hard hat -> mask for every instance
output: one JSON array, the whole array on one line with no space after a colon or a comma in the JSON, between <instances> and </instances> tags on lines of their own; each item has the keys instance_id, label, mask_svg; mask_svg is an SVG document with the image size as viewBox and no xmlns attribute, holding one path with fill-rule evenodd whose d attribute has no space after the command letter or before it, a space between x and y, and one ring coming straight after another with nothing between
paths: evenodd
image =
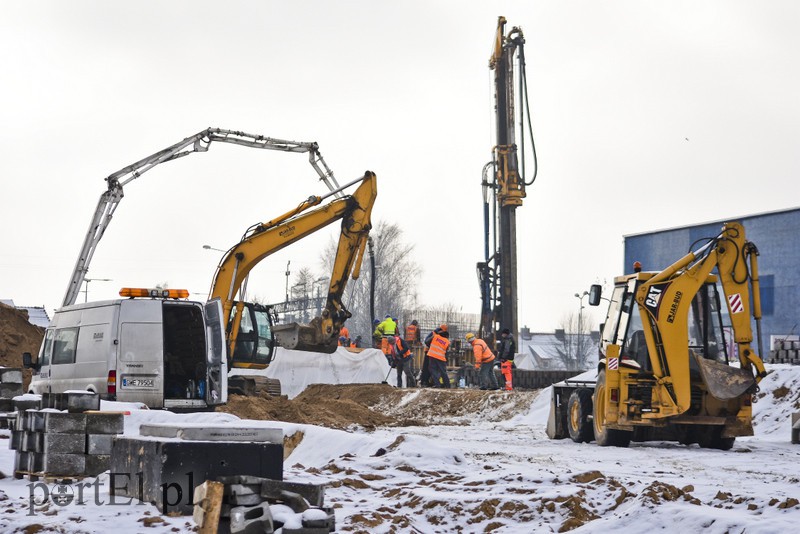
<instances>
[{"instance_id":1,"label":"hard hat","mask_svg":"<svg viewBox=\"0 0 800 534\"><path fill-rule=\"evenodd\" d=\"M474 334L470 332L471 333L467 333L465 337L467 342L470 342L474 340L475 339L475 335Z\"/></svg>"},{"instance_id":2,"label":"hard hat","mask_svg":"<svg viewBox=\"0 0 800 534\"><path fill-rule=\"evenodd\" d=\"M445 332L449 329L448 328L446 324L442 324L440 327L440 330L444 332Z\"/></svg>"},{"instance_id":3,"label":"hard hat","mask_svg":"<svg viewBox=\"0 0 800 534\"><path fill-rule=\"evenodd\" d=\"M418 323L419 322L415 319L411 321L412 326L413 325L417 325Z\"/></svg>"},{"instance_id":4,"label":"hard hat","mask_svg":"<svg viewBox=\"0 0 800 534\"><path fill-rule=\"evenodd\" d=\"M389 315L391 314L386 314L384 317L384 319L392 317Z\"/></svg>"},{"instance_id":5,"label":"hard hat","mask_svg":"<svg viewBox=\"0 0 800 534\"><path fill-rule=\"evenodd\" d=\"M504 328L501 333L502 334L510 334L510 330L508 328Z\"/></svg>"}]
</instances>

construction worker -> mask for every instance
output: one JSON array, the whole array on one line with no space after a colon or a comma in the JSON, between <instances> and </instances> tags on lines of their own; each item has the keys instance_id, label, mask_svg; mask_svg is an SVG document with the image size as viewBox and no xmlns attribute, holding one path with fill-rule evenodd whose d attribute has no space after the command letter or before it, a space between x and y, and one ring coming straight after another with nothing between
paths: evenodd
<instances>
[{"instance_id":1,"label":"construction worker","mask_svg":"<svg viewBox=\"0 0 800 534\"><path fill-rule=\"evenodd\" d=\"M380 343L380 347L388 359L391 358L391 343L390 338L393 338L397 332L397 324L388 313L386 314L383 321L376 326L373 337L377 334L381 337Z\"/></svg>"},{"instance_id":2,"label":"construction worker","mask_svg":"<svg viewBox=\"0 0 800 534\"><path fill-rule=\"evenodd\" d=\"M405 341L410 344L414 345L418 345L420 342L420 331L417 320L412 320L410 324L406 326L405 331Z\"/></svg>"},{"instance_id":3,"label":"construction worker","mask_svg":"<svg viewBox=\"0 0 800 534\"><path fill-rule=\"evenodd\" d=\"M348 346L350 345L350 337L348 328L346 326L342 326L340 330L340 337L344 337L343 346L347 347Z\"/></svg>"},{"instance_id":4,"label":"construction worker","mask_svg":"<svg viewBox=\"0 0 800 534\"><path fill-rule=\"evenodd\" d=\"M350 348L360 348L361 346L362 339L360 335L357 335L356 338L351 340L350 344Z\"/></svg>"},{"instance_id":5,"label":"construction worker","mask_svg":"<svg viewBox=\"0 0 800 534\"><path fill-rule=\"evenodd\" d=\"M431 385L430 364L429 366L430 359L427 354L434 334L439 334L448 327L444 324L435 329L427 335L423 344L423 355L422 368L419 380L420 387L427 387Z\"/></svg>"},{"instance_id":6,"label":"construction worker","mask_svg":"<svg viewBox=\"0 0 800 534\"><path fill-rule=\"evenodd\" d=\"M499 389L494 372L494 364L495 356L487 345L484 340L479 339L472 333L467 333L465 337L467 342L472 346L475 362L475 368L479 370L479 386L482 391L488 389L495 390Z\"/></svg>"},{"instance_id":7,"label":"construction worker","mask_svg":"<svg viewBox=\"0 0 800 534\"><path fill-rule=\"evenodd\" d=\"M450 388L450 382L447 373L447 365L446 354L450 344L449 337L446 327L446 325L442 325L440 332L438 334L434 332L430 343L430 347L428 351L429 366L429 370L434 383L433 388Z\"/></svg>"},{"instance_id":8,"label":"construction worker","mask_svg":"<svg viewBox=\"0 0 800 534\"><path fill-rule=\"evenodd\" d=\"M373 319L373 329L374 329L372 337L373 341L373 348L381 348L381 341L383 336L382 333L377 330L377 326L381 323L378 319Z\"/></svg>"},{"instance_id":9,"label":"construction worker","mask_svg":"<svg viewBox=\"0 0 800 534\"><path fill-rule=\"evenodd\" d=\"M347 342L347 338L344 336L340 336L338 339L338 346L349 346L345 343Z\"/></svg>"},{"instance_id":10,"label":"construction worker","mask_svg":"<svg viewBox=\"0 0 800 534\"><path fill-rule=\"evenodd\" d=\"M505 390L513 390L512 377L512 371L514 367L513 361L516 351L516 345L513 336L511 336L509 328L504 328L501 333L501 339L499 352L499 356L501 372L505 380Z\"/></svg>"},{"instance_id":11,"label":"construction worker","mask_svg":"<svg viewBox=\"0 0 800 534\"><path fill-rule=\"evenodd\" d=\"M393 349L393 353L397 378L397 387L402 389L402 377L404 373L406 377L406 387L416 387L416 381L413 372L413 353L411 352L410 345L403 340L400 335L395 335L392 343Z\"/></svg>"},{"instance_id":12,"label":"construction worker","mask_svg":"<svg viewBox=\"0 0 800 534\"><path fill-rule=\"evenodd\" d=\"M397 331L397 324L392 318L389 314L386 314L382 322L381 322L376 326L375 331L380 333L381 336L394 336Z\"/></svg>"}]
</instances>

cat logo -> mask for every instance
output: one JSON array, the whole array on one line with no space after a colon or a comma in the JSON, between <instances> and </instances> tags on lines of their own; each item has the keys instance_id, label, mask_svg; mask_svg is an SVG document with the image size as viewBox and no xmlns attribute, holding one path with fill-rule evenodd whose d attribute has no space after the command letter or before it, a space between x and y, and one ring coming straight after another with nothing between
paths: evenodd
<instances>
[{"instance_id":1,"label":"cat logo","mask_svg":"<svg viewBox=\"0 0 800 534\"><path fill-rule=\"evenodd\" d=\"M645 304L654 310L658 308L658 304L662 294L662 289L655 287L650 287L646 299Z\"/></svg>"}]
</instances>

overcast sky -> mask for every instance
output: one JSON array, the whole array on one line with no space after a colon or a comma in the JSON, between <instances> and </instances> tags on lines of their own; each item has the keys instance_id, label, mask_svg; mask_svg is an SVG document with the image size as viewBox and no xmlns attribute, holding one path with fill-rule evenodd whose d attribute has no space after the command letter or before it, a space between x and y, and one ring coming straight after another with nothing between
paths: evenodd
<instances>
[{"instance_id":1,"label":"overcast sky","mask_svg":"<svg viewBox=\"0 0 800 534\"><path fill-rule=\"evenodd\" d=\"M799 206L796 174L800 166L799 3L788 1L558 1L455 2L436 0L394 2L178 1L0 1L1 124L0 193L0 296L22 304L58 308L107 175L210 126L300 141L315 141L341 184L358 177L367 169L377 172L379 193L372 220L399 223L424 272L417 290L420 305L454 304L465 312L479 313L480 299L474 264L483 259L481 172L494 144L494 98L489 60L498 14L525 32L529 93L540 167L538 179L518 211L519 325L549 331L580 306L574 294L622 273L623 235ZM127 186L125 196L95 256L88 277L114 280L89 284L89 300L114 298L121 286L151 286L165 281L205 299L220 253L202 249L203 244L227 250L253 222L270 220L308 196L326 191L304 156L213 143L209 151L159 166ZM333 227L260 263L250 280L250 293L274 302L283 298L287 260L294 274L303 265L320 271L318 250L338 231Z\"/></svg>"}]
</instances>

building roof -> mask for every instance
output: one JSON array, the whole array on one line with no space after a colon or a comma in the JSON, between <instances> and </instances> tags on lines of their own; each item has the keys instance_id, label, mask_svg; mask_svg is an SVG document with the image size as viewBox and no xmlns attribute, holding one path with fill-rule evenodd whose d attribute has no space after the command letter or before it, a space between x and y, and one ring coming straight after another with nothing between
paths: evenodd
<instances>
[{"instance_id":1,"label":"building roof","mask_svg":"<svg viewBox=\"0 0 800 534\"><path fill-rule=\"evenodd\" d=\"M49 327L50 319L44 307L16 306L12 299L0 299L1 303L19 310L25 310L28 314L28 320L31 324L45 328Z\"/></svg>"},{"instance_id":2,"label":"building roof","mask_svg":"<svg viewBox=\"0 0 800 534\"><path fill-rule=\"evenodd\" d=\"M672 227L623 235L623 238L635 237L640 236L685 229L712 224L722 224L731 221L738 221L744 219L750 219L765 216L790 212L795 211L800 211L800 207L790 208L740 216L733 216L722 219L684 225Z\"/></svg>"}]
</instances>

